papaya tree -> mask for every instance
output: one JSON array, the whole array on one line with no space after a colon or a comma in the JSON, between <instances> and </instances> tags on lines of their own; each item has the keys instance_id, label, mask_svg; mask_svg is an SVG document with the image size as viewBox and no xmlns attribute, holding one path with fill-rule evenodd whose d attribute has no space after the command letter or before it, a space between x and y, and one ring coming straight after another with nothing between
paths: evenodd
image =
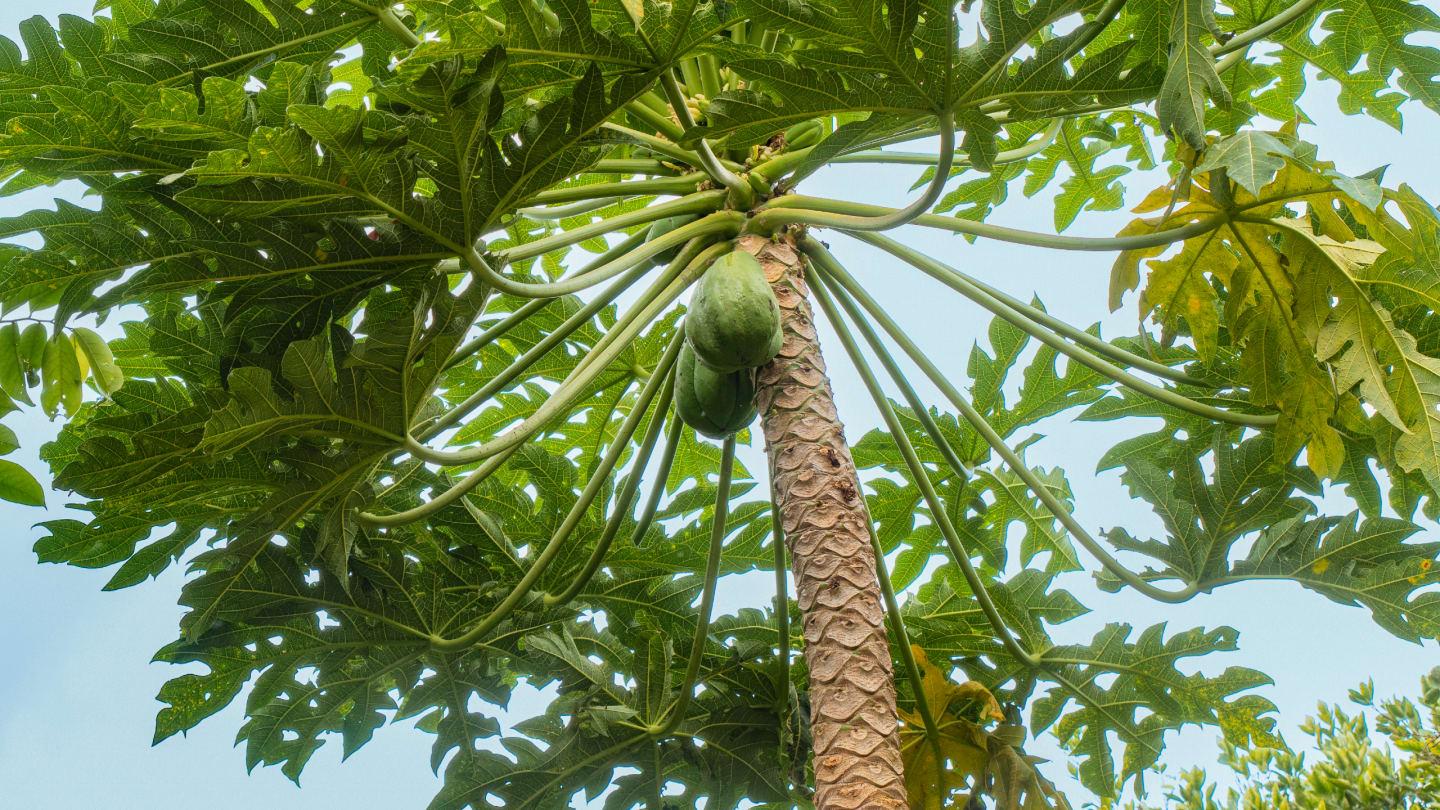
<instances>
[{"instance_id":1,"label":"papaya tree","mask_svg":"<svg viewBox=\"0 0 1440 810\"><path fill-rule=\"evenodd\" d=\"M76 513L41 524L40 560L115 571L107 588L135 587L176 563L187 566L180 633L157 660L197 666L161 689L156 741L190 729L243 695L245 765L277 765L294 780L329 738L352 754L386 724L408 720L434 737L430 764L445 777L432 808L553 808L604 795L604 807L1071 807L1026 743L1053 733L1089 791L1110 800L1158 765L1168 736L1186 724L1214 725L1231 745L1281 747L1263 672L1191 659L1236 649L1234 629L1112 623L1086 641L1060 627L1089 610L1062 582L1087 571L1101 587L1174 604L1242 582L1279 579L1370 612L1382 630L1414 642L1440 637L1439 545L1419 537L1440 509L1440 215L1408 185L1340 172L1304 128L1309 83L1337 81L1341 108L1398 126L1405 111L1440 110L1440 51L1412 39L1440 31L1433 9L1407 0L986 0L956 4L922 0L100 0L94 17L32 18L0 46L0 194L75 183L86 195L4 220L0 377L7 404L69 417L42 457ZM1108 339L957 267L976 238L1021 244L1052 262L1069 250L1114 253L1108 306L1138 306L1137 334ZM1050 418L1121 422L1129 434L1102 459L1164 530L1082 526L1065 472L1028 463L1029 427ZM856 242L893 258L884 271L990 312L989 344L960 361L949 346L923 347L840 257ZM900 209L804 193L817 170L857 163L890 164L918 179ZM1121 176L1141 168L1167 173L1115 237L1063 235L1081 212L1122 206ZM848 442L825 369L838 358L856 369L885 427ZM998 224L1016 182L1029 194L1056 189L1053 229ZM718 579L772 572L777 592L718 615ZM521 683L553 690L543 713L503 727L496 713ZM905 244L902 225L954 235L944 261ZM36 502L40 489L6 466L4 496ZM768 470L757 476L735 457L745 444L763 445ZM1353 509L1321 508L1324 488L1344 490Z\"/></svg>"}]
</instances>

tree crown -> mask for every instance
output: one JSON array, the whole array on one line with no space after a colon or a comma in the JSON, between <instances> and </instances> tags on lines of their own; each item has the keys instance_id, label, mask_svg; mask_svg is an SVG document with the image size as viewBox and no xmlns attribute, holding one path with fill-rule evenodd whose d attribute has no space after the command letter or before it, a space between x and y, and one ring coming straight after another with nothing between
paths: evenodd
<instances>
[{"instance_id":1,"label":"tree crown","mask_svg":"<svg viewBox=\"0 0 1440 810\"><path fill-rule=\"evenodd\" d=\"M206 667L163 688L156 740L191 728L248 690L245 763L278 765L293 779L328 737L352 753L389 720L421 717L446 783L431 807L548 807L611 788L606 807L804 803L808 799L806 695L789 600L710 617L716 577L785 567L766 501L748 469L669 415L684 294L740 234L786 239L805 256L816 298L888 424L854 444L892 597L907 780L916 805L960 806L972 791L1025 808L1066 804L1023 752L1025 736L1051 730L1075 756L1083 784L1107 798L1159 762L1167 733L1189 723L1217 725L1231 744L1279 747L1264 673L1238 666L1191 675L1187 659L1235 649L1235 630L1111 624L1089 641L1060 643L1051 629L1089 610L1056 581L1091 564L1102 585L1172 602L1252 579L1283 579L1369 611L1384 630L1411 641L1440 637L1439 544L1416 539L1440 505L1440 344L1435 343L1440 216L1407 185L1342 174L1302 137L1302 95L1315 70L1341 84L1341 107L1398 126L1408 99L1440 111L1436 50L1407 38L1440 29L1435 12L1406 0L1241 0L1217 15L1214 0L1044 0L971 4L801 0L417 0L400 9L353 0L115 0L95 19L27 20L18 43L0 39L0 194L77 181L98 205L65 202L1 222L0 355L2 401L70 417L43 457L82 515L44 523L40 560L117 569L107 588L136 586L183 558L190 566L181 636L157 657ZM1137 336L1107 341L884 235L901 223L1052 249L1117 251L1109 304L1135 301L1149 323ZM962 392L816 237L823 229L867 242L995 314L987 347L972 351ZM1117 526L1098 539L1072 517L1065 473L1026 464L1027 427L1061 413L1083 420L1144 419L1103 461L1165 524L1162 538L1141 538ZM803 179L824 166L867 161L923 166L914 203L900 210L804 195ZM1162 165L1171 174L1113 239L1061 235L1083 211L1119 209L1127 172ZM1058 187L1053 234L988 223L1017 181L1027 194ZM505 731L478 704L502 705L520 681L559 689L546 712ZM42 489L13 463L0 461L0 496L35 503ZM920 400L894 350L946 394L945 409ZM1324 484L1343 486L1355 510L1325 515L1316 502ZM111 342L78 324L113 315L127 319ZM933 154L883 148L938 136Z\"/></svg>"}]
</instances>

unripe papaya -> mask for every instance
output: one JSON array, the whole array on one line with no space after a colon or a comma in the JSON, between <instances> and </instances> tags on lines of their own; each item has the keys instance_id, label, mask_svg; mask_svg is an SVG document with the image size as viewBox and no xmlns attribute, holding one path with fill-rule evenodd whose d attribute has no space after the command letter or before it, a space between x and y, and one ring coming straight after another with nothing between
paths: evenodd
<instances>
[{"instance_id":1,"label":"unripe papaya","mask_svg":"<svg viewBox=\"0 0 1440 810\"><path fill-rule=\"evenodd\" d=\"M715 439L724 439L747 427L757 417L754 402L755 390L750 370L726 373L714 371L698 361L690 346L684 345L676 364L674 401L676 412L680 419L702 434Z\"/></svg>"},{"instance_id":2,"label":"unripe papaya","mask_svg":"<svg viewBox=\"0 0 1440 810\"><path fill-rule=\"evenodd\" d=\"M786 130L784 134L784 138L787 148L796 149L812 146L818 143L824 134L821 124L818 120L811 119L795 125Z\"/></svg>"},{"instance_id":3,"label":"unripe papaya","mask_svg":"<svg viewBox=\"0 0 1440 810\"><path fill-rule=\"evenodd\" d=\"M758 261L746 251L736 250L716 260L702 277L691 300L685 324L686 341L700 362L719 372L731 372L765 365L777 355L783 342L778 302Z\"/></svg>"},{"instance_id":4,"label":"unripe papaya","mask_svg":"<svg viewBox=\"0 0 1440 810\"><path fill-rule=\"evenodd\" d=\"M684 214L654 221L647 232L647 242L655 240L683 226L695 221L699 218L697 214ZM653 257L652 262L657 265L668 265L673 261L682 248L682 243L677 245Z\"/></svg>"}]
</instances>

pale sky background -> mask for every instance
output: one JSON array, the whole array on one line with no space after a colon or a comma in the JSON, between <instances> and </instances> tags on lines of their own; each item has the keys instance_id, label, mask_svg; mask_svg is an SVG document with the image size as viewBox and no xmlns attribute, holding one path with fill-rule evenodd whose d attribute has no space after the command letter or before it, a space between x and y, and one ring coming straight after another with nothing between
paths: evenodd
<instances>
[{"instance_id":1,"label":"pale sky background","mask_svg":"<svg viewBox=\"0 0 1440 810\"><path fill-rule=\"evenodd\" d=\"M99 591L111 573L37 564L30 548L40 533L31 524L63 515L64 494L49 493L50 512L0 504L0 524L8 527L0 552L0 807L64 810L97 807L119 810L252 810L312 810L317 807L424 808L440 784L428 769L429 736L405 726L386 728L343 766L337 740L314 755L297 790L276 768L245 774L243 752L231 746L243 718L241 700L184 736L150 747L158 688L184 669L148 662L152 652L175 638L181 570L174 566L156 582L109 594ZM1234 585L1180 606L1162 606L1138 596L1099 594L1082 574L1065 582L1095 612L1054 630L1060 641L1085 641L1107 621L1128 621L1140 628L1166 620L1174 631L1226 624L1240 629L1240 652L1199 660L1198 667L1213 673L1236 663L1266 671L1277 683L1262 692L1281 707L1281 729L1293 743L1302 741L1296 727L1318 700L1340 700L1354 684L1373 676L1379 694L1414 693L1420 674L1440 662L1434 642L1423 647L1403 642L1378 629L1363 609L1343 607L1288 583ZM1068 254L983 241L971 246L958 237L908 228L903 240L1025 299L1037 289L1052 312L1082 326L1104 316L1111 254ZM1389 163L1388 182L1408 182L1432 202L1440 199L1440 170L1435 161L1440 122L1419 104L1407 107L1405 136L1369 119L1341 117L1335 110L1332 83L1315 83L1307 107L1320 123L1301 132L1352 175ZM832 248L949 372L961 380L971 344L984 334L989 314L868 248L832 234ZM1052 437L1029 450L1033 463L1065 466L1077 495L1079 520L1091 530L1123 523L1140 534L1159 525L1143 504L1130 501L1114 473L1091 475L1100 453L1138 425L1068 425L1054 419L1040 428ZM848 166L816 176L805 187L811 193L898 205L916 175L911 168ZM841 410L853 441L880 423L871 403L827 328L822 331ZM89 14L93 0L8 0L0 4L0 32L15 40L17 23L32 15ZM1176 767L1214 763L1214 730L1193 730L1169 737L1168 760ZM992 222L1045 231L1052 227L1048 199L1020 200L1018 186ZM26 445L14 458L44 476L34 453L55 429L34 413L6 417ZM720 609L770 602L769 574L725 583ZM1071 234L1112 235L1131 214L1083 214ZM0 217L48 204L54 189L0 199ZM1102 318L1109 336L1134 331L1133 298L1119 314ZM1125 180L1131 205L1162 179L1135 173ZM537 710L535 694L521 690L513 704L517 720ZM743 458L757 475L765 466L753 448ZM1043 754L1055 751L1044 737L1031 750ZM1336 497L1329 507L1338 513L1351 508ZM1427 523L1425 539L1433 540L1437 527Z\"/></svg>"}]
</instances>

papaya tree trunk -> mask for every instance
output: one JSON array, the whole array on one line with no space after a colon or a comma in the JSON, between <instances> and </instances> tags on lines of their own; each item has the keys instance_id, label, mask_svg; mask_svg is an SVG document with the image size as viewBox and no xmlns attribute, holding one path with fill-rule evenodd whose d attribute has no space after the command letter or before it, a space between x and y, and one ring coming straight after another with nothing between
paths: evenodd
<instances>
[{"instance_id":1,"label":"papaya tree trunk","mask_svg":"<svg viewBox=\"0 0 1440 810\"><path fill-rule=\"evenodd\" d=\"M759 259L779 301L785 342L778 358L757 372L757 395L777 508L790 554L802 620L809 685L817 809L850 810L905 807L892 663L886 632L884 611L869 534L869 517L854 464L837 413L814 325L802 260L792 241L746 236L739 245Z\"/></svg>"}]
</instances>

